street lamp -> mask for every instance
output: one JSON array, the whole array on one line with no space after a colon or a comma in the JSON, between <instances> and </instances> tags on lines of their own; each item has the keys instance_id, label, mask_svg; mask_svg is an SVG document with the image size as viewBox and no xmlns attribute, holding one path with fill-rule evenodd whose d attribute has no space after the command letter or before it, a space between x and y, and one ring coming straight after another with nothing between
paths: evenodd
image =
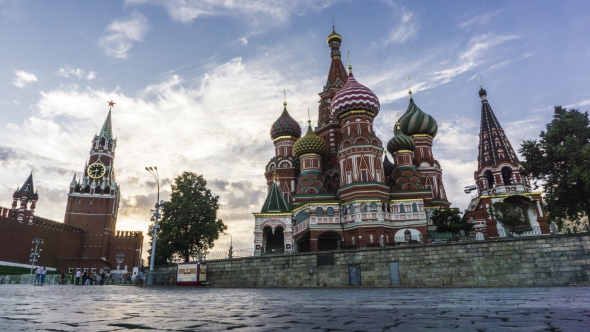
<instances>
[{"instance_id":1,"label":"street lamp","mask_svg":"<svg viewBox=\"0 0 590 332\"><path fill-rule=\"evenodd\" d=\"M119 282L121 282L121 278L120 265L124 260L124 253L120 252L116 254L116 261L118 265L117 264L118 278Z\"/></svg>"},{"instance_id":2,"label":"street lamp","mask_svg":"<svg viewBox=\"0 0 590 332\"><path fill-rule=\"evenodd\" d=\"M228 257L230 259L234 258L233 257L233 238L231 234L229 233L222 233L225 235L229 235L230 237L230 245Z\"/></svg>"},{"instance_id":3,"label":"street lamp","mask_svg":"<svg viewBox=\"0 0 590 332\"><path fill-rule=\"evenodd\" d=\"M154 277L154 266L156 250L157 237L157 233L160 227L158 223L159 218L161 217L160 210L161 207L165 206L166 202L160 200L160 195L159 197L160 189L160 180L157 168L156 166L152 167L144 167L154 178L156 182L157 186L157 201L155 205L155 210L153 214L151 220L155 223L151 230L153 233L152 248L151 252L150 267L147 278L147 285L152 285Z\"/></svg>"},{"instance_id":4,"label":"street lamp","mask_svg":"<svg viewBox=\"0 0 590 332\"><path fill-rule=\"evenodd\" d=\"M31 263L30 278L32 278L32 274L35 263L39 260L42 249L38 248L39 246L40 245L44 243L44 240L41 238L33 238L32 243L33 244L35 244L35 249L31 248L30 261Z\"/></svg>"}]
</instances>

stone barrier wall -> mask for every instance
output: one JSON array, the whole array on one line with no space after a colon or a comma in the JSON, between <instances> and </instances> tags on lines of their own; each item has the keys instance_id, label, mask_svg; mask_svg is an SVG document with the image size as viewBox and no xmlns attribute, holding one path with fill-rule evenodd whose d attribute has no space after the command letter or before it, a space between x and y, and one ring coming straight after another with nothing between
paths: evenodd
<instances>
[{"instance_id":1,"label":"stone barrier wall","mask_svg":"<svg viewBox=\"0 0 590 332\"><path fill-rule=\"evenodd\" d=\"M338 251L241 258L228 260L208 261L208 279L214 287L338 287L350 285L349 272L354 276L360 266L360 286L388 287L394 285L399 274L399 285L403 287L478 286L507 286L577 284L589 283L590 255L590 233L583 234L557 235L510 239L494 241L423 245L364 249L355 251ZM359 264L353 272L351 264Z\"/></svg>"}]
</instances>

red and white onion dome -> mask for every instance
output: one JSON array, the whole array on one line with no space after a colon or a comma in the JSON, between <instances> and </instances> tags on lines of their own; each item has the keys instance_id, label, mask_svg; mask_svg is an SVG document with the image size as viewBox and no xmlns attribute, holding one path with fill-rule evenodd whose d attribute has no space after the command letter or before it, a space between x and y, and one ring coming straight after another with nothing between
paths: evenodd
<instances>
[{"instance_id":1,"label":"red and white onion dome","mask_svg":"<svg viewBox=\"0 0 590 332\"><path fill-rule=\"evenodd\" d=\"M372 115L377 116L380 108L380 104L376 95L369 89L356 81L352 73L352 67L348 66L349 73L347 82L339 91L332 100L331 105L332 114L337 118L342 115L350 111L364 110L374 114Z\"/></svg>"}]
</instances>

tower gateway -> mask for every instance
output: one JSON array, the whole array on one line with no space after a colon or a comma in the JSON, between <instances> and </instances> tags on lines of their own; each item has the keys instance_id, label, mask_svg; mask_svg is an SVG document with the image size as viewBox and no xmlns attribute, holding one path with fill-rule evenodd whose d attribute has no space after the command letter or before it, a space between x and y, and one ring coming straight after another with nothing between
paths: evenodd
<instances>
[{"instance_id":1,"label":"tower gateway","mask_svg":"<svg viewBox=\"0 0 590 332\"><path fill-rule=\"evenodd\" d=\"M547 214L543 211L541 192L533 192L528 179L520 173L521 167L517 156L495 115L487 99L487 91L480 86L479 95L481 99L481 120L478 151L478 169L474 173L475 186L465 188L465 193L476 192L467 209L467 217L475 226L476 238L483 239L492 237L521 236L529 236L550 233ZM520 216L520 222L502 225L501 220L496 220L494 212L498 213L499 209L494 210L494 203L509 203L504 205L507 213Z\"/></svg>"},{"instance_id":2,"label":"tower gateway","mask_svg":"<svg viewBox=\"0 0 590 332\"><path fill-rule=\"evenodd\" d=\"M120 200L120 188L116 180L114 163L117 140L113 135L111 114L114 103L109 101L110 108L100 132L92 138L89 156L79 180L75 172L69 187L64 223L83 229L86 234L80 257L63 263L71 267L85 266L90 264L99 268L116 269L116 255L120 252L125 254L124 262L120 265L121 269L127 266L128 270L139 265L143 236L141 231L116 231L116 223Z\"/></svg>"},{"instance_id":3,"label":"tower gateway","mask_svg":"<svg viewBox=\"0 0 590 332\"><path fill-rule=\"evenodd\" d=\"M380 112L379 99L370 89L357 81L350 66L348 75L341 61L340 45L343 39L333 28L327 40L330 51L331 62L327 80L320 97L317 126L313 128L310 121L305 135L301 138L301 127L289 114L286 109L272 126L270 134L275 146L275 155L266 166L265 172L268 188L268 195L260 213L255 213L254 245L257 253L272 253L290 250L301 252L357 247L384 246L402 243L427 241L429 232L428 215L430 209L450 206L442 183L442 170L432 153L432 142L438 128L435 120L416 106L410 93L408 109L395 125L393 138L389 141L388 149L392 156L391 162L373 128L373 122Z\"/></svg>"}]
</instances>

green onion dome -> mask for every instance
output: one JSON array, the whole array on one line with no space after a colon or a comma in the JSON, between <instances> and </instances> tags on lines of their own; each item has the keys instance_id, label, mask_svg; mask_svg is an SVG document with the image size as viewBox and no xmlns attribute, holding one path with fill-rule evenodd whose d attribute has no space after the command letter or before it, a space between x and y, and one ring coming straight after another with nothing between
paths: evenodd
<instances>
[{"instance_id":1,"label":"green onion dome","mask_svg":"<svg viewBox=\"0 0 590 332\"><path fill-rule=\"evenodd\" d=\"M399 120L400 130L406 135L410 136L417 135L428 135L433 138L437 135L438 126L436 120L431 116L422 111L414 102L410 91L410 102L406 111L403 116Z\"/></svg>"},{"instance_id":2,"label":"green onion dome","mask_svg":"<svg viewBox=\"0 0 590 332\"><path fill-rule=\"evenodd\" d=\"M293 152L298 159L301 155L313 153L315 154L326 155L328 151L328 147L324 140L323 140L316 135L311 128L311 121L309 121L309 126L306 135L302 137L296 141L293 148Z\"/></svg>"},{"instance_id":3,"label":"green onion dome","mask_svg":"<svg viewBox=\"0 0 590 332\"><path fill-rule=\"evenodd\" d=\"M479 95L480 97L486 95L487 97L487 93L485 89L483 89L480 85Z\"/></svg>"},{"instance_id":4,"label":"green onion dome","mask_svg":"<svg viewBox=\"0 0 590 332\"><path fill-rule=\"evenodd\" d=\"M284 136L289 136L297 138L301 137L301 128L299 124L292 118L288 112L286 107L287 103L285 101L284 105L284 109L281 115L273 124L270 131L270 135L273 140L279 137Z\"/></svg>"},{"instance_id":5,"label":"green onion dome","mask_svg":"<svg viewBox=\"0 0 590 332\"><path fill-rule=\"evenodd\" d=\"M387 149L392 155L399 151L405 150L413 152L415 148L415 144L414 140L410 137L406 135L399 129L400 125L397 124L394 131L394 137L389 141L387 145Z\"/></svg>"}]
</instances>

